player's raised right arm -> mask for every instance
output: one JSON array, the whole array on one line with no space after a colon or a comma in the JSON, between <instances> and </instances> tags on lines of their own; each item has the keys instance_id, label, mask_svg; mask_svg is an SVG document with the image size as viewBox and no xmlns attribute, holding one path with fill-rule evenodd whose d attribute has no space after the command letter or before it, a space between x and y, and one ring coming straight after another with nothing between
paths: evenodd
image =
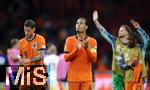
<instances>
[{"instance_id":1,"label":"player's raised right arm","mask_svg":"<svg viewBox=\"0 0 150 90\"><path fill-rule=\"evenodd\" d=\"M97 28L102 36L111 44L113 44L116 38L116 37L112 35L108 32L107 31L99 22L98 19L98 12L95 10L93 13L93 20Z\"/></svg>"},{"instance_id":2,"label":"player's raised right arm","mask_svg":"<svg viewBox=\"0 0 150 90\"><path fill-rule=\"evenodd\" d=\"M100 33L104 31L103 27L98 20L98 12L95 10L93 13L93 20L97 28L100 32Z\"/></svg>"}]
</instances>

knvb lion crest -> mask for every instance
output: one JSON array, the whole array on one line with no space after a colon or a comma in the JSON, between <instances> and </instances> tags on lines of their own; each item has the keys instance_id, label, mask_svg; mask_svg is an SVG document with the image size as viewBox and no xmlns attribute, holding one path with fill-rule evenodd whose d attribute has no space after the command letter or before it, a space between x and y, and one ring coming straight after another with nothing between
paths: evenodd
<instances>
[{"instance_id":1,"label":"knvb lion crest","mask_svg":"<svg viewBox=\"0 0 150 90\"><path fill-rule=\"evenodd\" d=\"M32 46L33 49L36 49L37 47L37 43L33 43Z\"/></svg>"}]
</instances>

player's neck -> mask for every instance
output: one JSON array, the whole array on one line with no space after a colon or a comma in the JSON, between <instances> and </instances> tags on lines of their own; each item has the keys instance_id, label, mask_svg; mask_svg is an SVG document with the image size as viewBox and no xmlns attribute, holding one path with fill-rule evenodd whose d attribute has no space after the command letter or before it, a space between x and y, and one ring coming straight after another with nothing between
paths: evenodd
<instances>
[{"instance_id":1,"label":"player's neck","mask_svg":"<svg viewBox=\"0 0 150 90\"><path fill-rule=\"evenodd\" d=\"M83 40L87 37L86 33L77 33L77 35L78 39Z\"/></svg>"},{"instance_id":2,"label":"player's neck","mask_svg":"<svg viewBox=\"0 0 150 90\"><path fill-rule=\"evenodd\" d=\"M33 40L34 36L35 38L35 33L34 33L29 37L26 39L29 41Z\"/></svg>"}]
</instances>

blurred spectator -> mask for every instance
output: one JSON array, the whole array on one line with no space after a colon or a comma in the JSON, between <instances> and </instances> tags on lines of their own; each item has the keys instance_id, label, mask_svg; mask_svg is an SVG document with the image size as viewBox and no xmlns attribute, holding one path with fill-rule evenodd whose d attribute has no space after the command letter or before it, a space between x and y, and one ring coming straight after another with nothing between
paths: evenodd
<instances>
[{"instance_id":1,"label":"blurred spectator","mask_svg":"<svg viewBox=\"0 0 150 90\"><path fill-rule=\"evenodd\" d=\"M17 75L18 69L18 64L19 56L19 52L18 45L19 39L15 38L13 38L13 40L12 38L10 42L11 44L11 49L10 47L7 51L7 54L8 62L11 68L12 72L10 74L11 81L10 90L18 89L14 84L13 86L14 80L16 78L13 78Z\"/></svg>"},{"instance_id":2,"label":"blurred spectator","mask_svg":"<svg viewBox=\"0 0 150 90\"><path fill-rule=\"evenodd\" d=\"M60 90L68 90L67 76L68 71L69 63L64 60L64 54L63 53L59 55L59 60L57 70L57 79L60 81L62 89Z\"/></svg>"},{"instance_id":3,"label":"blurred spectator","mask_svg":"<svg viewBox=\"0 0 150 90\"><path fill-rule=\"evenodd\" d=\"M45 63L48 74L47 82L48 84L48 90L60 90L59 84L57 78L57 67L59 60L59 58L57 54L57 49L55 45L53 44L49 44L47 49L46 54L44 58L44 63Z\"/></svg>"}]
</instances>

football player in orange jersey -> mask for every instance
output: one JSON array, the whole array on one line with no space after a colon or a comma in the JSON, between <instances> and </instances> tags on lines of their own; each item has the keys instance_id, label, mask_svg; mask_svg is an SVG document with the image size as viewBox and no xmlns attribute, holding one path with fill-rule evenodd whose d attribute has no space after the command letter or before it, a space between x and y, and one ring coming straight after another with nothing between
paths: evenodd
<instances>
[{"instance_id":1,"label":"football player in orange jersey","mask_svg":"<svg viewBox=\"0 0 150 90\"><path fill-rule=\"evenodd\" d=\"M25 82L21 81L21 84L19 88L21 90L29 90L27 89L32 90L32 89L37 90L41 90L45 89L46 79L45 73L45 68L43 62L45 52L46 48L45 40L43 36L40 35L35 33L35 31L36 23L32 20L26 20L24 24L24 27L25 37L20 40L19 43L19 50L21 58L19 60L19 64L21 64L24 68L24 73L23 71L24 77L24 81Z\"/></svg>"},{"instance_id":2,"label":"football player in orange jersey","mask_svg":"<svg viewBox=\"0 0 150 90\"><path fill-rule=\"evenodd\" d=\"M92 62L95 63L97 59L97 42L94 38L87 36L86 31L88 28L87 21L86 19L82 17L83 18L79 18L76 23L76 29L77 35L71 36L66 39L65 47L64 49L65 53L64 56L65 60L70 62L67 78L69 87L69 90L92 90L92 69L91 64Z\"/></svg>"}]
</instances>

